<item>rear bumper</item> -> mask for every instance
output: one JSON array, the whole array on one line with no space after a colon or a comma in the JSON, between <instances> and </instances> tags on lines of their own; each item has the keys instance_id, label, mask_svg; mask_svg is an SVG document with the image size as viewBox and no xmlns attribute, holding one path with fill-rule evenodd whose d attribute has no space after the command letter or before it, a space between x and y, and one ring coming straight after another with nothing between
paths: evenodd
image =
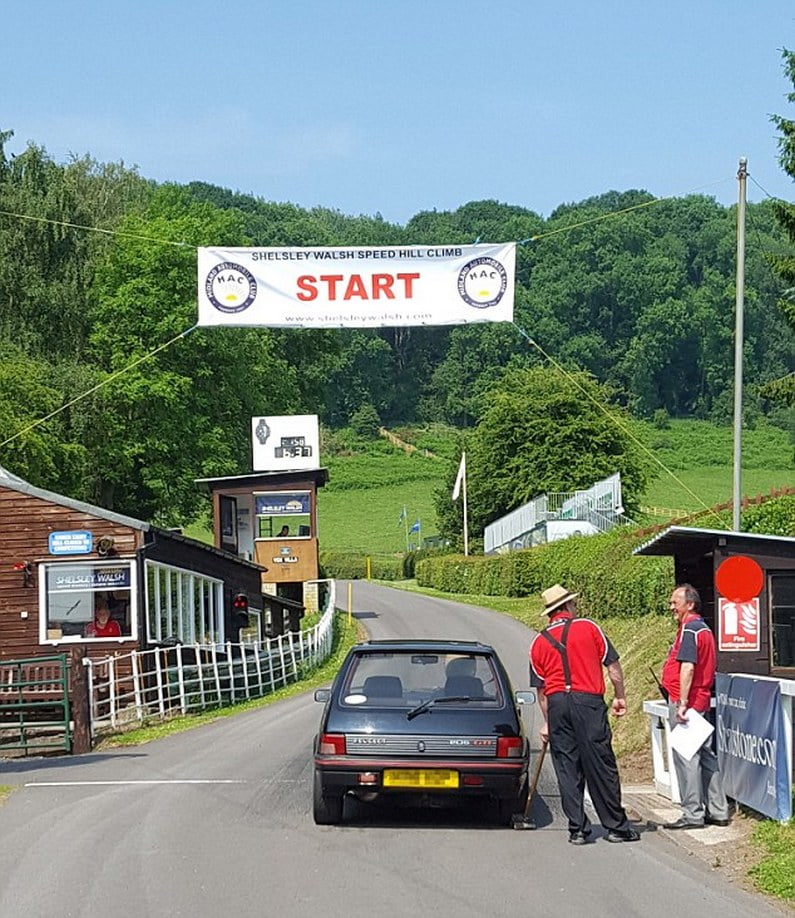
<instances>
[{"instance_id":1,"label":"rear bumper","mask_svg":"<svg viewBox=\"0 0 795 918\"><path fill-rule=\"evenodd\" d=\"M444 769L458 772L461 779L457 788L423 788L422 792L443 795L488 795L504 799L518 796L527 780L527 762L523 760L450 760L365 758L361 757L336 756L332 757L315 757L315 767L320 774L323 787L343 791L352 789L401 794L417 794L418 788L384 787L382 782L383 770L388 769ZM375 776L375 783L361 784L359 778L364 772ZM467 778L478 783L464 783Z\"/></svg>"}]
</instances>

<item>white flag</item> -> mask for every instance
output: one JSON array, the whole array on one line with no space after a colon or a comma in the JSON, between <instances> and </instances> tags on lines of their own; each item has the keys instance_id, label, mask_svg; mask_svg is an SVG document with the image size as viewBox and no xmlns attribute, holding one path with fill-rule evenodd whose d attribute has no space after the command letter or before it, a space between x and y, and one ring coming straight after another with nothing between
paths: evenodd
<instances>
[{"instance_id":1,"label":"white flag","mask_svg":"<svg viewBox=\"0 0 795 918\"><path fill-rule=\"evenodd\" d=\"M465 453L463 453L455 482L452 497L453 500L457 500L459 496L462 484L466 474L466 468Z\"/></svg>"}]
</instances>

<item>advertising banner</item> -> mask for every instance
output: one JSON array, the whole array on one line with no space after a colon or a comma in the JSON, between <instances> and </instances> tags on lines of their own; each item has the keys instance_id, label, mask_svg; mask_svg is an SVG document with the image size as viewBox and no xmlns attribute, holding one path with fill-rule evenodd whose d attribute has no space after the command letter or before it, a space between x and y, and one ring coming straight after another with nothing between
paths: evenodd
<instances>
[{"instance_id":1,"label":"advertising banner","mask_svg":"<svg viewBox=\"0 0 795 918\"><path fill-rule=\"evenodd\" d=\"M337 327L383 327L464 324L513 320L515 257L516 242L502 244L309 248L198 248L198 325L205 326L225 325L316 328Z\"/></svg>"},{"instance_id":2,"label":"advertising banner","mask_svg":"<svg viewBox=\"0 0 795 918\"><path fill-rule=\"evenodd\" d=\"M792 817L792 800L790 774L779 685L776 680L763 680L748 676L734 676L718 673L716 677L716 748L725 791L728 796L771 818L782 821Z\"/></svg>"},{"instance_id":3,"label":"advertising banner","mask_svg":"<svg viewBox=\"0 0 795 918\"><path fill-rule=\"evenodd\" d=\"M272 492L265 494L255 494L256 515L277 516L306 514L310 513L310 497L308 492Z\"/></svg>"},{"instance_id":4,"label":"advertising banner","mask_svg":"<svg viewBox=\"0 0 795 918\"><path fill-rule=\"evenodd\" d=\"M290 416L252 417L252 470L257 471L289 471L307 469L317 469L319 465L319 424L317 415L294 415Z\"/></svg>"}]
</instances>

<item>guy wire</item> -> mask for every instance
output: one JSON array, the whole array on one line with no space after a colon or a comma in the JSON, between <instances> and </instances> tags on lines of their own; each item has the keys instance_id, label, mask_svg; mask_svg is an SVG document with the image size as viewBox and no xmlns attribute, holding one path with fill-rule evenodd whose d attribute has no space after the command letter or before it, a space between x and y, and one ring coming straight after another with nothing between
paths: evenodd
<instances>
[{"instance_id":1,"label":"guy wire","mask_svg":"<svg viewBox=\"0 0 795 918\"><path fill-rule=\"evenodd\" d=\"M86 391L78 395L58 408L27 426L0 443L0 449L40 425L51 419L63 411L89 395L93 393L164 349L193 331L199 325L193 325L170 340L138 358L126 366L114 372L97 384Z\"/></svg>"},{"instance_id":2,"label":"guy wire","mask_svg":"<svg viewBox=\"0 0 795 918\"><path fill-rule=\"evenodd\" d=\"M604 405L598 400L570 373L517 324L512 322L514 326L521 335L542 354L547 361L565 377L595 405L645 453L661 468L686 492L705 510L723 523L718 514L711 508L693 491L670 469L625 425Z\"/></svg>"}]
</instances>

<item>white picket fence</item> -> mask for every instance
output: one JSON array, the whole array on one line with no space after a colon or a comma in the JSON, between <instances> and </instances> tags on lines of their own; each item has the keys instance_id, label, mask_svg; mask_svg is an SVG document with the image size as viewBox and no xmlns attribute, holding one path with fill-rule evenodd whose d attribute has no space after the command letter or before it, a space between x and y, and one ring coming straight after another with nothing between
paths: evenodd
<instances>
[{"instance_id":1,"label":"white picket fence","mask_svg":"<svg viewBox=\"0 0 795 918\"><path fill-rule=\"evenodd\" d=\"M130 727L153 720L162 720L188 713L226 706L265 695L301 678L303 673L326 659L332 648L335 601L334 581L330 581L325 609L319 622L312 628L255 643L185 644L115 655L102 659L83 659L88 671L91 735Z\"/></svg>"}]
</instances>

